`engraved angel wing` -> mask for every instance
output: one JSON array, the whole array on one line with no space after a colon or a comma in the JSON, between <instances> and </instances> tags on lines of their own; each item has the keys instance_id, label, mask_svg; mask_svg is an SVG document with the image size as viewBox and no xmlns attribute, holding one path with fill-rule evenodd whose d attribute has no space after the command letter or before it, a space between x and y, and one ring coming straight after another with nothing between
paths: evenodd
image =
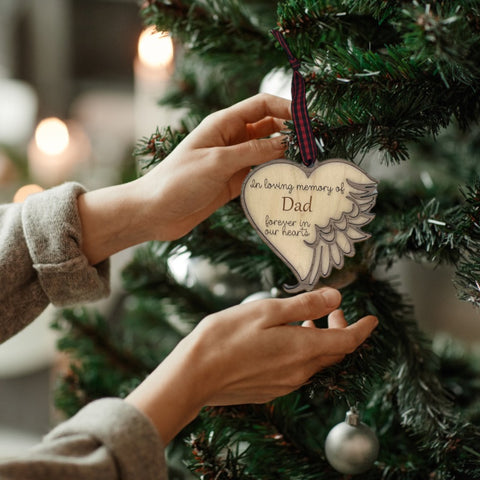
<instances>
[{"instance_id":1,"label":"engraved angel wing","mask_svg":"<svg viewBox=\"0 0 480 480\"><path fill-rule=\"evenodd\" d=\"M352 257L355 253L354 243L368 239L371 236L360 229L373 220L374 216L370 211L375 204L377 195L377 183L365 174L361 178L366 183L362 183L346 178L346 186L345 199L349 208L345 210L336 218L330 218L329 222L324 226L315 225L316 237L313 242L305 242L313 251L311 266L309 271L304 279L294 286L283 286L286 290L293 293L303 290L312 290L318 282L320 278L329 276L333 268L341 269L344 264L344 256Z\"/></svg>"}]
</instances>

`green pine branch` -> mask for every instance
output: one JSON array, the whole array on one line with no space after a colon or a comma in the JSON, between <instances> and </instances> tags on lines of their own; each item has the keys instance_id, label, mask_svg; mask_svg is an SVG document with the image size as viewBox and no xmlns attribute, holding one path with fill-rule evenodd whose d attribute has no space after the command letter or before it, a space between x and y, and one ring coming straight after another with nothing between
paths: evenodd
<instances>
[{"instance_id":1,"label":"green pine branch","mask_svg":"<svg viewBox=\"0 0 480 480\"><path fill-rule=\"evenodd\" d=\"M387 160L398 161L408 158L409 143L420 141L423 137L436 135L455 119L462 128L467 128L480 114L479 92L480 38L477 26L478 6L475 2L467 2L462 7L456 2L449 2L420 4L416 2L376 2L390 5L389 21L382 12L386 6L371 10L369 15L363 16L372 2L321 1L317 2L306 0L301 2L284 2L278 5L282 28L296 54L304 63L303 69L308 85L307 95L322 159L339 154L351 159L375 148L385 152ZM297 153L295 149L289 153L296 159ZM297 143L293 135L292 144Z\"/></svg>"},{"instance_id":2,"label":"green pine branch","mask_svg":"<svg viewBox=\"0 0 480 480\"><path fill-rule=\"evenodd\" d=\"M440 0L315 0L253 1L147 0L141 10L146 22L173 33L186 68L178 69L179 86L166 100L191 111L182 131L157 131L140 142L135 153L147 169L164 159L204 115L257 91L261 79L274 67L288 67L284 53L267 31L276 24L301 62L307 85L308 104L321 158L345 157L359 163L363 157L379 150L387 164L410 159L421 182L380 182L375 220L366 227L373 237L357 247L356 257L347 259L343 270L335 273L324 283L355 279L343 292L343 308L350 322L370 312L379 316L380 324L367 343L341 362L317 374L309 387L266 405L207 409L192 427L193 471L204 479L281 480L343 479L325 462L322 445L328 430L344 416L346 403L362 402L365 421L375 429L382 445L378 463L358 480L435 478L460 480L480 478L479 389L473 373L460 365L445 373L447 363L433 354L430 343L417 327L412 306L400 295L392 281L377 280L372 273L378 265L389 267L403 256L435 264L446 263L456 266L456 284L460 297L480 307L480 192L478 158L480 143L476 123L480 117L480 1ZM87 401L103 395L127 394L203 316L226 306L233 299L215 297L206 285L179 283L170 272L169 259L178 252L189 252L193 266L198 259L207 259L211 265L228 267L231 291L247 283L241 292L259 291L291 282L291 272L260 240L246 219L238 201L223 207L184 238L170 243L153 242L140 248L123 275L127 293L117 311L120 320L116 323L77 314L65 318L63 346L74 360L59 389L59 402L70 415ZM289 133L288 158L300 160L294 128Z\"/></svg>"},{"instance_id":3,"label":"green pine branch","mask_svg":"<svg viewBox=\"0 0 480 480\"><path fill-rule=\"evenodd\" d=\"M92 400L108 396L116 396L125 384L132 384L132 379L143 378L150 370L152 366L143 362L134 352L121 343L118 337L114 338L113 331L104 317L98 313L90 312L85 309L78 310L64 310L61 317L53 323L53 327L63 333L58 342L58 349L66 353L70 363L55 394L55 404L61 411L70 416Z\"/></svg>"},{"instance_id":4,"label":"green pine branch","mask_svg":"<svg viewBox=\"0 0 480 480\"><path fill-rule=\"evenodd\" d=\"M141 13L145 24L157 26L159 30L167 30L185 42L189 42L189 48L198 49L203 52L213 49L214 40L224 48L227 42L233 41L232 45L234 53L239 46L241 51L249 40L255 44L263 42L264 36L260 23L260 18L251 15L251 11L245 3L234 0L208 0L200 2L195 0L147 0L142 8ZM197 35L201 31L203 35ZM235 35L236 39L231 38Z\"/></svg>"},{"instance_id":5,"label":"green pine branch","mask_svg":"<svg viewBox=\"0 0 480 480\"><path fill-rule=\"evenodd\" d=\"M403 428L421 442L433 465L442 465L441 469L450 472L474 472L480 450L480 431L461 417L460 413L454 410L454 406L438 377L438 361L432 353L429 344L418 329L411 309L397 292L387 283L370 278L362 277L345 291L343 305L345 312L359 316L363 312L369 312L378 316L380 323L369 342L370 346L368 350L354 354L345 367L341 364L334 366L332 370L341 371L343 366L342 389L338 390L339 383L335 383L335 394L346 395L350 403L356 400L362 401L372 393L372 384L378 376L379 369L384 368L384 380L388 386L388 395L395 398L395 405ZM315 388L319 391L329 391L330 386L322 377L325 373L317 375ZM384 358L386 350L391 352L388 361Z\"/></svg>"},{"instance_id":6,"label":"green pine branch","mask_svg":"<svg viewBox=\"0 0 480 480\"><path fill-rule=\"evenodd\" d=\"M265 74L275 65L271 47L273 40L268 34L268 30L273 27L274 11L276 2L263 2L263 8L259 8L254 2L241 2L237 0L208 0L204 1L192 0L177 0L173 1L153 0L148 0L141 11L145 24L155 25L159 31L164 30L168 31L181 42L187 50L202 56L203 61L212 61L216 64L224 64L230 67L222 70L230 77L234 76L228 73L232 69L241 75L242 69L238 67L237 57L241 55L243 60L248 62L257 69L261 69ZM249 72L243 70L243 76Z\"/></svg>"},{"instance_id":7,"label":"green pine branch","mask_svg":"<svg viewBox=\"0 0 480 480\"><path fill-rule=\"evenodd\" d=\"M465 200L459 204L455 197L450 196L450 204L446 190L426 201L425 190L422 195L413 195L411 191L402 192L395 188L380 193L386 197L396 199L387 210L388 202L383 202L378 213L382 221L375 220L369 227L375 238L373 265L385 264L388 268L401 258L425 259L434 264L453 264L457 269L455 282L460 298L480 307L480 291L478 282L480 271L480 227L479 223L480 207L480 183L477 182L474 186L467 188L464 194ZM401 203L407 208L399 209Z\"/></svg>"},{"instance_id":8,"label":"green pine branch","mask_svg":"<svg viewBox=\"0 0 480 480\"><path fill-rule=\"evenodd\" d=\"M185 128L181 130L174 130L170 127L160 129L157 127L154 133L148 137L144 137L138 141L132 154L139 159L137 160L142 162L141 169L146 170L157 164L166 158L178 145L186 136L188 133Z\"/></svg>"}]
</instances>

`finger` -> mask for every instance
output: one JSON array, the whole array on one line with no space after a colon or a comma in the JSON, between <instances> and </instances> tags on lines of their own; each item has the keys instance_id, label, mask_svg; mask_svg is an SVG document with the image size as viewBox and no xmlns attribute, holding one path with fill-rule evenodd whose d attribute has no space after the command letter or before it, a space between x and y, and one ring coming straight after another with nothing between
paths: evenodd
<instances>
[{"instance_id":1,"label":"finger","mask_svg":"<svg viewBox=\"0 0 480 480\"><path fill-rule=\"evenodd\" d=\"M256 123L246 124L248 139L254 139L259 138L266 137L281 130L286 128L285 122L286 120L273 117L266 117Z\"/></svg>"},{"instance_id":2,"label":"finger","mask_svg":"<svg viewBox=\"0 0 480 480\"><path fill-rule=\"evenodd\" d=\"M259 94L225 109L213 113L207 116L195 130L182 141L183 147L192 149L199 148L214 147L230 145L235 145L248 139L247 125L256 123L267 117L273 117L279 119L291 119L290 101L283 98L265 94Z\"/></svg>"},{"instance_id":3,"label":"finger","mask_svg":"<svg viewBox=\"0 0 480 480\"><path fill-rule=\"evenodd\" d=\"M223 110L226 116L230 117L233 115L243 120L245 124L250 123L254 123L268 116L287 119L291 119L291 101L284 98L264 93L260 93Z\"/></svg>"},{"instance_id":4,"label":"finger","mask_svg":"<svg viewBox=\"0 0 480 480\"><path fill-rule=\"evenodd\" d=\"M313 320L324 316L328 314L338 307L341 301L341 295L339 291L328 287L314 291L297 295L291 298L270 300L277 302L276 309L276 315L268 316L269 326L285 324L293 322L302 322L306 320Z\"/></svg>"},{"instance_id":5,"label":"finger","mask_svg":"<svg viewBox=\"0 0 480 480\"><path fill-rule=\"evenodd\" d=\"M235 145L222 148L228 161L225 162L225 166L230 172L234 172L243 168L261 164L268 161L284 157L286 148L285 141L285 136L278 136L273 138L261 139L254 139Z\"/></svg>"},{"instance_id":6,"label":"finger","mask_svg":"<svg viewBox=\"0 0 480 480\"><path fill-rule=\"evenodd\" d=\"M356 343L359 345L365 341L371 334L378 324L378 318L372 315L369 315L362 318L356 322L350 325L344 329L354 336Z\"/></svg>"},{"instance_id":7,"label":"finger","mask_svg":"<svg viewBox=\"0 0 480 480\"><path fill-rule=\"evenodd\" d=\"M303 322L302 322L301 326L303 327L312 328L316 328L315 323L311 320L307 320Z\"/></svg>"},{"instance_id":8,"label":"finger","mask_svg":"<svg viewBox=\"0 0 480 480\"><path fill-rule=\"evenodd\" d=\"M335 310L329 315L328 320L328 327L331 328L344 328L348 326L348 324L345 318L342 310Z\"/></svg>"},{"instance_id":9,"label":"finger","mask_svg":"<svg viewBox=\"0 0 480 480\"><path fill-rule=\"evenodd\" d=\"M351 353L357 349L371 334L374 329L377 325L378 321L376 317L369 315L344 328L323 329L317 330L324 335L318 335L315 341L317 350L320 354L327 355L342 355Z\"/></svg>"}]
</instances>

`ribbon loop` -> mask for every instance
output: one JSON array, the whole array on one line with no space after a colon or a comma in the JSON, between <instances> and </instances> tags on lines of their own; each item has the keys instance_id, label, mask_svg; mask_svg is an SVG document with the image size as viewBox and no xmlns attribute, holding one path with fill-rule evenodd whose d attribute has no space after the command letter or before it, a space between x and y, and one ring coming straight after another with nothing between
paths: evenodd
<instances>
[{"instance_id":1,"label":"ribbon loop","mask_svg":"<svg viewBox=\"0 0 480 480\"><path fill-rule=\"evenodd\" d=\"M288 60L294 72L292 80L292 115L293 121L297 135L298 143L303 163L307 166L313 166L317 155L317 148L313 131L307 109L305 91L305 81L299 70L301 63L292 53L283 35L278 30L271 30L272 34L280 44L286 53Z\"/></svg>"}]
</instances>

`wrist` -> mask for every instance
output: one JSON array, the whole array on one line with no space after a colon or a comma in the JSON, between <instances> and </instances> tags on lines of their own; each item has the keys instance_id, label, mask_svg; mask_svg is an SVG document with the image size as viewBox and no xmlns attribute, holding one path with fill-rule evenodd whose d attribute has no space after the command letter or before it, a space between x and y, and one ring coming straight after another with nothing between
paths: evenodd
<instances>
[{"instance_id":1,"label":"wrist","mask_svg":"<svg viewBox=\"0 0 480 480\"><path fill-rule=\"evenodd\" d=\"M198 371L196 360L191 355L189 345L185 345L185 341L189 342L188 336L176 348L135 390L131 392L125 400L147 416L156 428L162 441L166 445L187 425L196 417L206 402L202 378Z\"/></svg>"},{"instance_id":2,"label":"wrist","mask_svg":"<svg viewBox=\"0 0 480 480\"><path fill-rule=\"evenodd\" d=\"M153 239L150 229L150 223L144 220L144 214L145 202L142 201L141 192L135 181L128 183L104 188L85 193L79 196L77 200L78 209L82 227L82 250L92 265L99 263L115 253L131 246Z\"/></svg>"}]
</instances>

